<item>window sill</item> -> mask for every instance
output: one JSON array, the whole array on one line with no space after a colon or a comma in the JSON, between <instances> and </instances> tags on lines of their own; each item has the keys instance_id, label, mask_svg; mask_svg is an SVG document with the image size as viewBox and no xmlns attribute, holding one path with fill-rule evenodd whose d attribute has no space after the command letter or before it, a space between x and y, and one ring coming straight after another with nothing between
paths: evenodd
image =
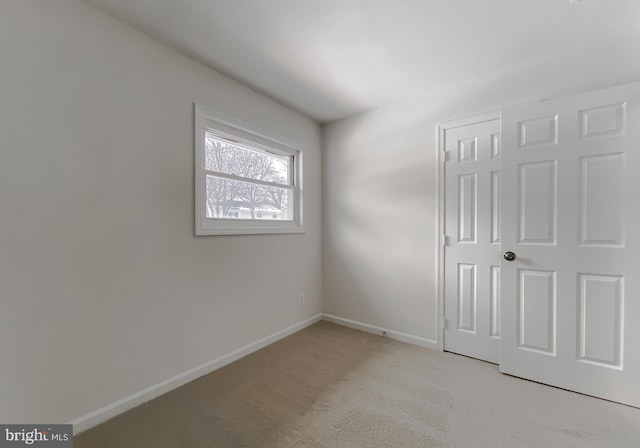
<instances>
[{"instance_id":1,"label":"window sill","mask_svg":"<svg viewBox=\"0 0 640 448\"><path fill-rule=\"evenodd\" d=\"M304 228L294 223L287 223L290 225L282 225L282 222L277 225L264 225L264 223L257 223L250 221L244 225L234 221L234 226L222 225L214 225L210 224L197 226L195 236L212 236L235 235L247 235L270 234L302 234L306 233Z\"/></svg>"}]
</instances>

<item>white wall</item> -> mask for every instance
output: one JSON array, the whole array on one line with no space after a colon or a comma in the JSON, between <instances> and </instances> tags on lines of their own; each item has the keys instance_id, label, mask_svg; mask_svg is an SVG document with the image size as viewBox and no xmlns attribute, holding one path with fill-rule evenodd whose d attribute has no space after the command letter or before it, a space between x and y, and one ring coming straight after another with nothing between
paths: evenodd
<instances>
[{"instance_id":1,"label":"white wall","mask_svg":"<svg viewBox=\"0 0 640 448\"><path fill-rule=\"evenodd\" d=\"M603 43L600 47L541 60L419 97L326 125L323 130L323 311L337 316L431 340L435 344L440 335L437 326L436 271L437 154L436 145L436 125L441 122L524 103L640 80L640 35L621 41Z\"/></svg>"},{"instance_id":2,"label":"white wall","mask_svg":"<svg viewBox=\"0 0 640 448\"><path fill-rule=\"evenodd\" d=\"M312 121L184 57L85 4L70 0L1 0L0 12L0 422L66 422L317 314L321 309L320 187L320 128ZM198 102L301 143L304 148L304 215L307 233L302 235L194 237L193 102ZM298 293L306 293L307 304L298 306Z\"/></svg>"}]
</instances>

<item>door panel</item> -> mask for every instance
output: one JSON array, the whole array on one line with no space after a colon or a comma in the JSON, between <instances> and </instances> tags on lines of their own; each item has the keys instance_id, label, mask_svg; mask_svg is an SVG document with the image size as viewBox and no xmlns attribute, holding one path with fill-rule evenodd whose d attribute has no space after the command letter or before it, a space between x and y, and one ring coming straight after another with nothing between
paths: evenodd
<instances>
[{"instance_id":1,"label":"door panel","mask_svg":"<svg viewBox=\"0 0 640 448\"><path fill-rule=\"evenodd\" d=\"M517 327L518 347L524 349L541 353L555 355L556 349L556 319L555 315L556 307L556 272L551 271L529 270L518 270L517 309Z\"/></svg>"},{"instance_id":2,"label":"door panel","mask_svg":"<svg viewBox=\"0 0 640 448\"><path fill-rule=\"evenodd\" d=\"M622 311L624 306L623 301L623 280L622 276L579 274L579 293L578 314L579 318L578 339L578 360L608 367L620 368L622 357Z\"/></svg>"},{"instance_id":3,"label":"door panel","mask_svg":"<svg viewBox=\"0 0 640 448\"><path fill-rule=\"evenodd\" d=\"M502 372L631 405L640 406L640 278L639 248L640 211L638 195L640 190L640 83L510 109L502 113L501 194L501 241L503 250L516 252L517 258L510 262L502 260L500 284L502 299L500 306L500 368Z\"/></svg>"},{"instance_id":4,"label":"door panel","mask_svg":"<svg viewBox=\"0 0 640 448\"><path fill-rule=\"evenodd\" d=\"M500 338L500 266L496 265L491 265L490 268L491 281L490 286L490 336L493 338Z\"/></svg>"},{"instance_id":5,"label":"door panel","mask_svg":"<svg viewBox=\"0 0 640 448\"><path fill-rule=\"evenodd\" d=\"M501 197L500 172L497 170L491 172L491 237L490 242L493 244L500 244L500 220L501 210L500 206L501 202Z\"/></svg>"},{"instance_id":6,"label":"door panel","mask_svg":"<svg viewBox=\"0 0 640 448\"><path fill-rule=\"evenodd\" d=\"M477 173L458 175L459 180L458 193L459 191L458 208L458 221L459 225L458 234L458 242L476 244L476 238L477 216L476 214L477 202Z\"/></svg>"},{"instance_id":7,"label":"door panel","mask_svg":"<svg viewBox=\"0 0 640 448\"><path fill-rule=\"evenodd\" d=\"M518 202L519 208L518 213L519 243L523 244L546 245L556 245L557 215L557 161L531 162L519 165L518 182L519 195Z\"/></svg>"},{"instance_id":8,"label":"door panel","mask_svg":"<svg viewBox=\"0 0 640 448\"><path fill-rule=\"evenodd\" d=\"M622 247L624 243L624 205L623 201L624 185L623 179L624 159L624 153L612 154L582 157L580 161L580 205L581 209L580 218L580 245L615 246Z\"/></svg>"},{"instance_id":9,"label":"door panel","mask_svg":"<svg viewBox=\"0 0 640 448\"><path fill-rule=\"evenodd\" d=\"M500 127L498 119L445 130L445 227L448 243L444 249L445 267L444 293L446 323L444 345L446 350L497 363L498 358L500 291L499 279L500 211Z\"/></svg>"}]
</instances>

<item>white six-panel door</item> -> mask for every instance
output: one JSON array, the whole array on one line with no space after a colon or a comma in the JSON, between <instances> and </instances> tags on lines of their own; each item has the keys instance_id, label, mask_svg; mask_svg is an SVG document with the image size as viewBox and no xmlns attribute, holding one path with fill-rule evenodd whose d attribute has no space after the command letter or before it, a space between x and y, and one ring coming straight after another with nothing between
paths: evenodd
<instances>
[{"instance_id":1,"label":"white six-panel door","mask_svg":"<svg viewBox=\"0 0 640 448\"><path fill-rule=\"evenodd\" d=\"M516 260L501 262L500 370L505 373L635 406L640 406L640 83L515 108L502 112L502 199L501 228L502 250L516 253Z\"/></svg>"},{"instance_id":2,"label":"white six-panel door","mask_svg":"<svg viewBox=\"0 0 640 448\"><path fill-rule=\"evenodd\" d=\"M496 363L498 362L500 325L499 317L500 273L500 119L494 119L448 128L444 130L445 177L444 264L445 333L443 342L445 350Z\"/></svg>"}]
</instances>

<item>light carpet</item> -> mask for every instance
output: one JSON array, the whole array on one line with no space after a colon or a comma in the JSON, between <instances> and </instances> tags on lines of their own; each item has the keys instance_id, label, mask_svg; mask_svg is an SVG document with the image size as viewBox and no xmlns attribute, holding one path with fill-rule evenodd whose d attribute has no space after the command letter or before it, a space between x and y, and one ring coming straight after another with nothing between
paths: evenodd
<instances>
[{"instance_id":1,"label":"light carpet","mask_svg":"<svg viewBox=\"0 0 640 448\"><path fill-rule=\"evenodd\" d=\"M194 448L199 447L232 448L240 447L317 448L425 447L496 448L544 447L557 448L640 448L640 410L500 374L495 365L456 355L434 351L327 323L320 322L238 361L142 405L76 437L74 448Z\"/></svg>"}]
</instances>

